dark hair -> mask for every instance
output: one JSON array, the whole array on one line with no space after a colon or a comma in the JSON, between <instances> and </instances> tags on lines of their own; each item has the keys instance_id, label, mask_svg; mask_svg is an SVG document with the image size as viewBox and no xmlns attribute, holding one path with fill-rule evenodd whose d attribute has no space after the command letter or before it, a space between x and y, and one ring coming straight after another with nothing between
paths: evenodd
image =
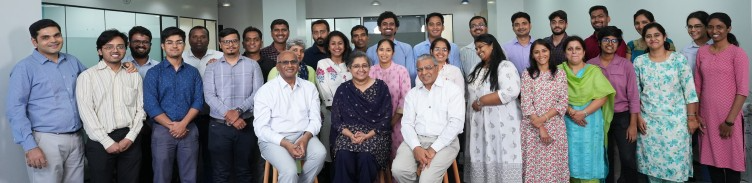
<instances>
[{"instance_id":1,"label":"dark hair","mask_svg":"<svg viewBox=\"0 0 752 183\"><path fill-rule=\"evenodd\" d=\"M97 39L96 44L96 49L98 50L102 49L103 46L117 37L120 37L124 42L126 49L128 46L128 38L124 33L120 32L116 29L109 29L102 32ZM98 55L100 60L103 58L102 55Z\"/></svg>"},{"instance_id":2,"label":"dark hair","mask_svg":"<svg viewBox=\"0 0 752 183\"><path fill-rule=\"evenodd\" d=\"M731 18L725 13L721 12L718 12L710 14L707 20L708 22L713 19L717 19L727 26L727 28L731 28ZM736 46L739 46L739 43L735 36L731 32L727 33L727 41L732 44Z\"/></svg>"},{"instance_id":3,"label":"dark hair","mask_svg":"<svg viewBox=\"0 0 752 183\"><path fill-rule=\"evenodd\" d=\"M431 50L433 50L438 42L444 42L447 47L447 52L451 52L451 47L449 41L447 39L443 38L439 37L441 38L433 39L435 40L431 42L430 47L430 52L434 52ZM448 60L447 58L446 63L449 63L449 59Z\"/></svg>"},{"instance_id":4,"label":"dark hair","mask_svg":"<svg viewBox=\"0 0 752 183\"><path fill-rule=\"evenodd\" d=\"M398 27L400 26L399 19L398 21L397 15L390 11L386 11L382 13L381 13L378 18L377 20L378 26L381 26L381 24L385 19L389 18L393 18L395 22L395 26Z\"/></svg>"},{"instance_id":5,"label":"dark hair","mask_svg":"<svg viewBox=\"0 0 752 183\"><path fill-rule=\"evenodd\" d=\"M442 24L444 23L444 18L442 14L435 12L428 14L425 19L425 24L429 24L428 23L430 19L430 18L435 17L439 17Z\"/></svg>"},{"instance_id":6,"label":"dark hair","mask_svg":"<svg viewBox=\"0 0 752 183\"><path fill-rule=\"evenodd\" d=\"M530 17L527 13L523 12L517 12L512 15L511 20L512 24L514 24L514 21L519 18L524 18L530 23L532 23L530 19Z\"/></svg>"},{"instance_id":7,"label":"dark hair","mask_svg":"<svg viewBox=\"0 0 752 183\"><path fill-rule=\"evenodd\" d=\"M345 61L346 67L349 69L356 58L365 58L367 63L370 68L372 61L369 57L368 57L366 53L361 51L354 51L347 57L343 57L346 58Z\"/></svg>"},{"instance_id":8,"label":"dark hair","mask_svg":"<svg viewBox=\"0 0 752 183\"><path fill-rule=\"evenodd\" d=\"M162 31L160 35L161 43L165 43L168 37L176 35L180 36L183 41L185 41L186 37L186 35L184 31L176 27L167 27Z\"/></svg>"},{"instance_id":9,"label":"dark hair","mask_svg":"<svg viewBox=\"0 0 752 183\"><path fill-rule=\"evenodd\" d=\"M128 34L128 37L131 38L136 34L141 34L146 36L150 38L148 39L152 39L153 38L152 35L151 31L150 31L144 27L140 26L135 26L131 29L130 30Z\"/></svg>"},{"instance_id":10,"label":"dark hair","mask_svg":"<svg viewBox=\"0 0 752 183\"><path fill-rule=\"evenodd\" d=\"M551 21L555 18L558 17L565 21L566 22L568 22L567 15L568 14L564 11L562 10L558 10L553 12L548 16L549 21Z\"/></svg>"},{"instance_id":11,"label":"dark hair","mask_svg":"<svg viewBox=\"0 0 752 183\"><path fill-rule=\"evenodd\" d=\"M585 51L585 42L581 37L577 36L571 36L569 37L563 41L563 43L566 51L566 49L567 45L571 42L578 42L583 47L583 51ZM587 61L588 60L583 60L583 62ZM567 60L569 60L568 58Z\"/></svg>"},{"instance_id":12,"label":"dark hair","mask_svg":"<svg viewBox=\"0 0 752 183\"><path fill-rule=\"evenodd\" d=\"M482 19L484 23L484 24L488 25L487 19L485 17L479 16L475 16L471 18L468 24L470 26L472 26L471 23L473 20L478 19Z\"/></svg>"},{"instance_id":13,"label":"dark hair","mask_svg":"<svg viewBox=\"0 0 752 183\"><path fill-rule=\"evenodd\" d=\"M243 32L243 36L240 36L244 39L246 34L250 32L256 32L258 35L260 40L261 38L262 40L263 36L261 30L255 27L251 26L250 26L246 28L245 28Z\"/></svg>"},{"instance_id":14,"label":"dark hair","mask_svg":"<svg viewBox=\"0 0 752 183\"><path fill-rule=\"evenodd\" d=\"M274 30L274 26L277 25L285 25L287 29L289 29L289 25L287 21L283 19L276 19L272 21L270 26L270 30L272 31Z\"/></svg>"},{"instance_id":15,"label":"dark hair","mask_svg":"<svg viewBox=\"0 0 752 183\"><path fill-rule=\"evenodd\" d=\"M367 34L368 34L368 30L365 26L361 25L358 25L354 26L351 30L350 35L351 33L351 37L354 37L353 32L354 34L354 31L361 29L365 31L366 33Z\"/></svg>"},{"instance_id":16,"label":"dark hair","mask_svg":"<svg viewBox=\"0 0 752 183\"><path fill-rule=\"evenodd\" d=\"M660 33L663 34L664 37L668 37L667 36L666 32L663 26L656 22L654 22L647 24L642 30L642 37L643 41L645 39L645 35L648 29L655 28L657 28ZM670 44L668 41L664 41L664 49L669 50L670 46ZM650 48L649 48L645 50L646 53L650 51Z\"/></svg>"},{"instance_id":17,"label":"dark hair","mask_svg":"<svg viewBox=\"0 0 752 183\"><path fill-rule=\"evenodd\" d=\"M617 38L619 40L617 44L617 46L621 44L623 41L623 36L622 38L623 33L620 29L614 26L608 26L603 28L598 31L596 36L598 41L599 41L605 37L609 36L613 36Z\"/></svg>"},{"instance_id":18,"label":"dark hair","mask_svg":"<svg viewBox=\"0 0 752 183\"><path fill-rule=\"evenodd\" d=\"M592 14L592 12L598 10L602 10L608 17L609 13L608 10L605 6L599 5L595 5L597 6L592 6L589 10L589 14Z\"/></svg>"},{"instance_id":19,"label":"dark hair","mask_svg":"<svg viewBox=\"0 0 752 183\"><path fill-rule=\"evenodd\" d=\"M707 26L709 20L708 19L709 15L707 12L703 11L697 11L690 13L686 19L686 21L687 23L690 19L694 18L698 19L703 25L703 26Z\"/></svg>"},{"instance_id":20,"label":"dark hair","mask_svg":"<svg viewBox=\"0 0 752 183\"><path fill-rule=\"evenodd\" d=\"M313 26L319 24L324 24L326 27L327 32L331 31L330 30L330 27L328 22L326 20L320 19L318 20L317 20L311 23L311 31L313 31Z\"/></svg>"},{"instance_id":21,"label":"dark hair","mask_svg":"<svg viewBox=\"0 0 752 183\"><path fill-rule=\"evenodd\" d=\"M194 32L196 30L200 29L204 30L207 35L207 40L209 39L208 37L209 31L206 27L202 26L198 25L200 26L195 26L189 30L189 37L190 35L190 34Z\"/></svg>"},{"instance_id":22,"label":"dark hair","mask_svg":"<svg viewBox=\"0 0 752 183\"><path fill-rule=\"evenodd\" d=\"M240 35L239 33L236 29L232 28L223 28L218 34L218 40L227 36L232 35L230 34L235 34L240 40Z\"/></svg>"},{"instance_id":23,"label":"dark hair","mask_svg":"<svg viewBox=\"0 0 752 183\"><path fill-rule=\"evenodd\" d=\"M540 70L537 65L537 62L534 57L533 51L536 45L541 45L545 47L549 50L549 54L551 54L552 49L552 45L543 39L536 39L531 45L529 57L530 67L526 68L529 74L532 79L536 79L540 74ZM550 61L551 59L550 55L549 57L549 62L548 67L550 71L552 76L551 81L555 77L557 70L557 65L553 64L552 65Z\"/></svg>"},{"instance_id":24,"label":"dark hair","mask_svg":"<svg viewBox=\"0 0 752 183\"><path fill-rule=\"evenodd\" d=\"M380 48L382 43L384 42L388 42L391 47L393 52L395 52L395 44L392 40L388 39L384 38L386 39L383 39L379 41L378 42L376 46L377 46L377 51L379 47Z\"/></svg>"},{"instance_id":25,"label":"dark hair","mask_svg":"<svg viewBox=\"0 0 752 183\"><path fill-rule=\"evenodd\" d=\"M324 42L325 43L324 48L327 57L331 58L330 44L329 44L332 38L336 36L341 38L343 42L344 48L342 57L344 61L344 59L348 58L352 51L348 38L341 32L336 30L334 31L329 33Z\"/></svg>"},{"instance_id":26,"label":"dark hair","mask_svg":"<svg viewBox=\"0 0 752 183\"><path fill-rule=\"evenodd\" d=\"M650 11L643 9L639 9L633 16L633 20L637 20L636 19L639 15L643 15L644 16L651 22L655 22L655 19L653 15Z\"/></svg>"},{"instance_id":27,"label":"dark hair","mask_svg":"<svg viewBox=\"0 0 752 183\"><path fill-rule=\"evenodd\" d=\"M506 57L497 39L493 35L489 34L482 34L475 38L474 43L482 42L492 46L493 50L488 61L488 71L483 76L479 78L480 70L485 63L482 62L478 63L470 74L468 81L468 83L472 83L477 79L485 80L490 78L490 90L494 91L499 89L498 82L498 67L503 60L506 60Z\"/></svg>"},{"instance_id":28,"label":"dark hair","mask_svg":"<svg viewBox=\"0 0 752 183\"><path fill-rule=\"evenodd\" d=\"M56 27L60 32L61 30L61 28L58 23L50 19L42 19L40 20L35 22L30 25L29 30L30 34L33 39L36 39L38 35L38 31L39 31L42 29L49 27Z\"/></svg>"}]
</instances>

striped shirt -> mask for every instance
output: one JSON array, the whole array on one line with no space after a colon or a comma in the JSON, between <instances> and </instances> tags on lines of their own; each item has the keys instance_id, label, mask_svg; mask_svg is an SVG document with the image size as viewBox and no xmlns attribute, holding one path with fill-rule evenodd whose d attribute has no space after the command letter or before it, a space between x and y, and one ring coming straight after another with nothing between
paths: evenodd
<instances>
[{"instance_id":1,"label":"striped shirt","mask_svg":"<svg viewBox=\"0 0 752 183\"><path fill-rule=\"evenodd\" d=\"M114 71L101 60L97 65L82 72L77 79L76 92L76 97L78 104L78 108L83 124L85 130L90 139L101 143L105 149L116 143L108 134L114 130L128 127L130 130L125 138L134 142L142 127L145 116L143 105L142 79L138 73L127 73L122 65L118 72Z\"/></svg>"},{"instance_id":2,"label":"striped shirt","mask_svg":"<svg viewBox=\"0 0 752 183\"><path fill-rule=\"evenodd\" d=\"M240 56L238 61L234 65L230 65L227 61L225 57L221 57L218 61L207 66L203 79L204 91L204 95L206 102L210 107L210 116L217 119L224 119L225 113L229 110L240 108L243 112L240 116L245 119L251 117L254 103L253 96L264 83L261 69L258 63L244 56Z\"/></svg>"}]
</instances>

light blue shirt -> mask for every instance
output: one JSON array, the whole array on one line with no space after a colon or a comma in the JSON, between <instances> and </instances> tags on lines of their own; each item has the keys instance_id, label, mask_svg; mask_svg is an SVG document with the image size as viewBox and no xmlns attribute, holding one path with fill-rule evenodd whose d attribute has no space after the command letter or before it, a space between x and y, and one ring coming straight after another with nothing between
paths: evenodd
<instances>
[{"instance_id":1,"label":"light blue shirt","mask_svg":"<svg viewBox=\"0 0 752 183\"><path fill-rule=\"evenodd\" d=\"M460 60L460 55L459 50L456 44L452 43L448 43L450 44L450 51L448 57L449 64L453 65L459 68L462 68L462 64ZM428 40L422 42L417 44L413 49L414 55L416 59L420 56L424 54L430 54L431 50L430 51L431 42Z\"/></svg>"},{"instance_id":2,"label":"light blue shirt","mask_svg":"<svg viewBox=\"0 0 752 183\"><path fill-rule=\"evenodd\" d=\"M697 45L694 41L691 41L688 45L681 50L681 53L686 57L688 61L688 65L689 65L694 75L696 60L696 56L698 51L701 46ZM712 39L705 43L707 44L704 45L709 45L713 44L713 40Z\"/></svg>"},{"instance_id":3,"label":"light blue shirt","mask_svg":"<svg viewBox=\"0 0 752 183\"><path fill-rule=\"evenodd\" d=\"M203 77L204 95L206 102L210 107L210 116L216 119L224 120L226 111L238 108L242 111L241 115L242 119L251 118L254 104L253 96L264 83L260 66L257 62L241 55L235 65L230 65L224 56L216 62L212 63L207 66Z\"/></svg>"},{"instance_id":4,"label":"light blue shirt","mask_svg":"<svg viewBox=\"0 0 752 183\"><path fill-rule=\"evenodd\" d=\"M523 46L517 41L519 40L515 38L503 44L502 47L504 49L507 59L512 62L517 69L518 73L523 73L523 71L531 65L529 60L530 54L530 49L534 40L531 36L530 42L527 45Z\"/></svg>"},{"instance_id":5,"label":"light blue shirt","mask_svg":"<svg viewBox=\"0 0 752 183\"><path fill-rule=\"evenodd\" d=\"M46 58L35 49L32 54L16 64L10 74L8 94L6 98L6 115L10 123L15 143L22 145L25 152L38 146L32 135L32 131L52 133L66 133L78 131L82 126L75 97L75 88L78 75L87 68L75 57L64 53L59 53L59 57L56 63Z\"/></svg>"},{"instance_id":6,"label":"light blue shirt","mask_svg":"<svg viewBox=\"0 0 752 183\"><path fill-rule=\"evenodd\" d=\"M416 64L415 59L412 48L409 44L401 42L397 40L394 40L395 45L394 52L392 59L394 63L404 66L408 71L410 78L411 86L415 86L414 80L417 76L417 72L415 64ZM377 53L377 45L372 45L374 46L369 47L367 51L367 56L374 61L371 65L377 65L379 61Z\"/></svg>"},{"instance_id":7,"label":"light blue shirt","mask_svg":"<svg viewBox=\"0 0 752 183\"><path fill-rule=\"evenodd\" d=\"M150 58L148 58L147 62L143 65L139 65L135 59L132 56L128 55L122 60L125 62L129 62L133 63L138 70L139 74L142 77L140 78L144 78L149 69L150 69L161 62L154 60Z\"/></svg>"}]
</instances>

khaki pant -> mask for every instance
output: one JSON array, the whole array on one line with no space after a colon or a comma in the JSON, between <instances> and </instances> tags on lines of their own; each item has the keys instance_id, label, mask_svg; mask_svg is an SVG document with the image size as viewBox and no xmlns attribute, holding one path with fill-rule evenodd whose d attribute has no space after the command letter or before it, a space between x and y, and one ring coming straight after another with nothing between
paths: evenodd
<instances>
[{"instance_id":1,"label":"khaki pant","mask_svg":"<svg viewBox=\"0 0 752 183\"><path fill-rule=\"evenodd\" d=\"M80 133L66 134L59 134L39 132L32 132L38 146L42 151L47 161L47 166L41 169L37 169L27 166L28 174L31 182L36 183L46 183L63 182L80 183L84 181L84 148L82 138Z\"/></svg>"},{"instance_id":2,"label":"khaki pant","mask_svg":"<svg viewBox=\"0 0 752 183\"><path fill-rule=\"evenodd\" d=\"M404 183L414 182L427 183L432 183L441 182L446 171L452 164L457 156L460 148L459 140L455 138L455 140L446 147L437 152L434 158L426 169L422 170L419 178L417 175L418 162L415 160L412 149L404 142L401 143L399 147L391 169L393 177L399 182ZM421 147L427 149L438 137L428 137L418 135Z\"/></svg>"}]
</instances>

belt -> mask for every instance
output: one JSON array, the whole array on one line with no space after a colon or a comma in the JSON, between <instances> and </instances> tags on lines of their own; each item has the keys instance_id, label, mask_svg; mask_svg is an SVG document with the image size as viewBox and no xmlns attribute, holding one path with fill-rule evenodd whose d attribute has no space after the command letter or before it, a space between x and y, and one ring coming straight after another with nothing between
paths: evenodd
<instances>
[{"instance_id":1,"label":"belt","mask_svg":"<svg viewBox=\"0 0 752 183\"><path fill-rule=\"evenodd\" d=\"M47 133L59 135L70 135L79 133L82 130L75 130L77 131L67 132L47 132L33 131L36 132L43 133Z\"/></svg>"}]
</instances>

